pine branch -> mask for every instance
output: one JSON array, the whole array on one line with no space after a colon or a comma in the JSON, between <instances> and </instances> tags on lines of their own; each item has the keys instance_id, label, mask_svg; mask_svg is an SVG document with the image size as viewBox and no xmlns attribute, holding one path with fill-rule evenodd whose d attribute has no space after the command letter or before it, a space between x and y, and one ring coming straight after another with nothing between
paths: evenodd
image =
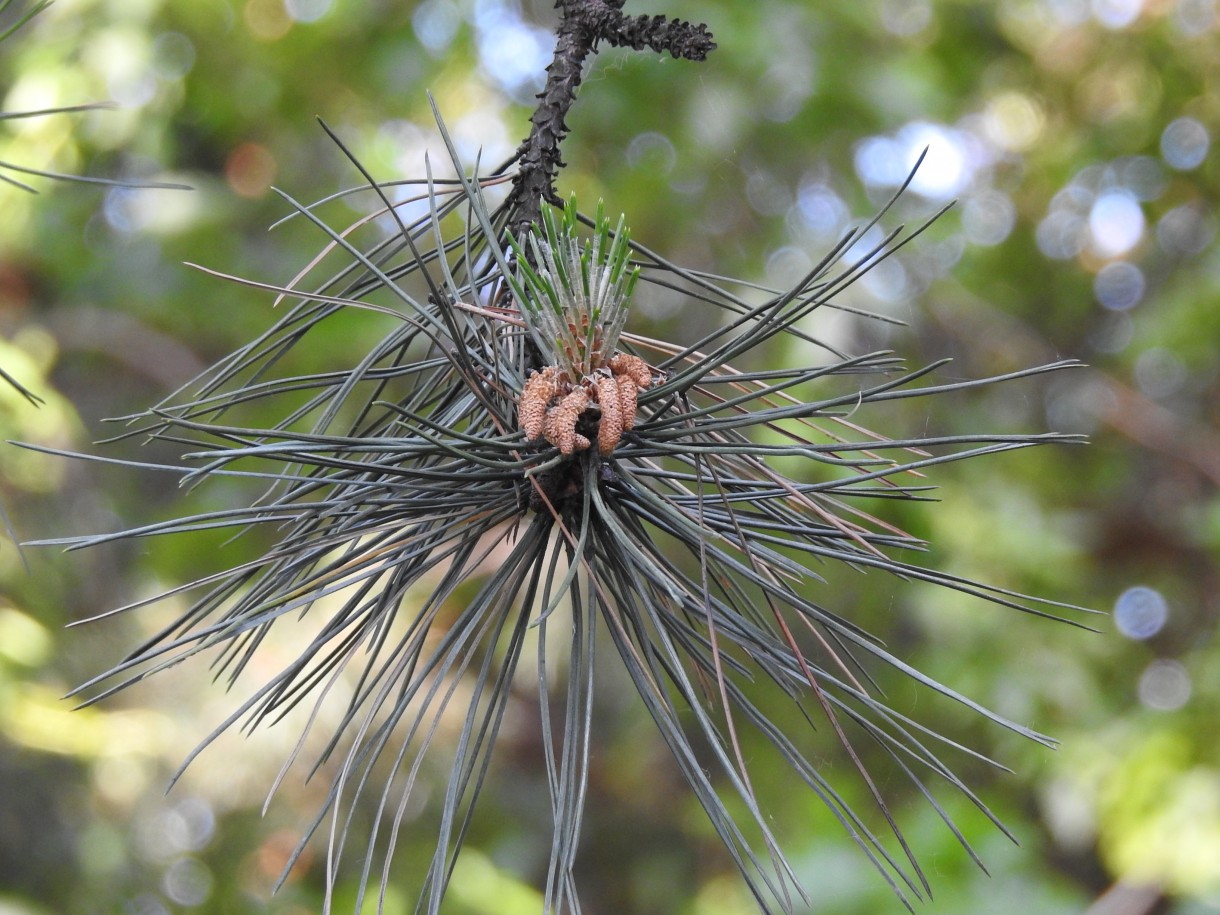
<instances>
[{"instance_id":1,"label":"pine branch","mask_svg":"<svg viewBox=\"0 0 1220 915\"><path fill-rule=\"evenodd\" d=\"M104 616L171 601L178 615L120 662L76 689L88 705L195 656L212 656L217 675L234 685L284 627L311 634L304 645L189 756L187 765L226 728L268 726L299 706L309 721L283 767L331 777L321 808L286 866L295 865L312 833L330 826L324 911L334 911L340 878L355 881L354 912L375 885L384 906L403 829L435 831L414 912L439 915L524 664L535 658L540 735L553 822L543 908L553 915L579 915L574 870L591 767L597 640L606 638L762 913L790 915L808 904L768 812L798 788L824 804L908 909L932 889L889 804L902 787L925 798L969 856L981 864L937 792L955 792L1011 837L952 766L998 763L889 704L874 673L884 669L1043 746L1054 741L983 706L895 654L849 609L831 608L833 569L880 572L1081 627L1068 607L915 563L924 542L871 513L874 503L925 500L936 466L1076 438L974 429L970 434L891 437L863 425L876 408L1071 368L1069 360L975 381L928 382L942 362L909 369L890 352L843 355L806 328L819 311L928 227L887 232L863 257L849 256L907 189L914 172L873 219L847 233L790 288L770 289L685 268L629 239L624 218L551 212L560 146L585 61L603 41L701 61L714 46L705 26L621 13L621 0L561 0L556 50L507 201L490 210L483 192L508 176L469 174L437 113L456 181L408 180L426 206L404 210L334 132L326 131L362 177L378 206L352 224L332 225L323 206L282 198L321 235L322 251L284 287L230 276L282 300L276 324L132 422L124 433L180 450L169 462L141 466L177 475L187 489L215 480L262 483L257 499L104 534L41 541L71 548L213 530L266 531L274 546L151 598L142 596ZM695 339L651 340L627 327L628 302L637 279L721 315ZM294 375L285 354L309 340L328 345L332 316L343 310L393 318L383 337L352 363ZM755 775L755 755L791 769L778 798ZM439 757L451 772L425 804L424 762ZM789 367L758 358L770 344L816 357ZM862 815L836 787L847 772L874 810ZM832 771L825 744L833 741L850 767ZM819 717L830 727L815 753L807 742ZM567 668L566 683L547 674L556 654ZM336 715L332 685L350 690ZM793 712L772 719L777 699Z\"/></svg>"},{"instance_id":2,"label":"pine branch","mask_svg":"<svg viewBox=\"0 0 1220 915\"><path fill-rule=\"evenodd\" d=\"M531 121L530 133L518 150L519 167L509 199L510 229L520 237L540 218L540 200L562 205L554 189L555 176L564 165L560 155L560 145L569 130L566 119L581 81L584 63L600 42L641 50L647 48L682 59L702 62L716 46L706 26L656 15L625 16L621 11L623 0L558 0L556 5L561 14L553 60L547 68L547 79Z\"/></svg>"}]
</instances>

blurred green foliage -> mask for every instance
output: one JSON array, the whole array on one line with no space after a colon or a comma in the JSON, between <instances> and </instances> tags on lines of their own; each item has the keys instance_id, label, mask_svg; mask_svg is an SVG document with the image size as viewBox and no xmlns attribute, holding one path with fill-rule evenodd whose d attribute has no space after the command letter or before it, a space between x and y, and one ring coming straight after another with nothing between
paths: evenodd
<instances>
[{"instance_id":1,"label":"blurred green foliage","mask_svg":"<svg viewBox=\"0 0 1220 915\"><path fill-rule=\"evenodd\" d=\"M900 256L849 291L842 303L902 319L905 328L822 311L814 329L848 349L893 348L914 363L954 356L943 377L976 377L1071 355L1092 368L894 410L891 427L1089 432L1093 443L938 468L939 505L900 505L890 519L927 539L940 569L1117 613L1093 635L880 576L832 575L829 597L942 682L1063 741L1057 754L1014 740L953 706L911 709L1014 769L1004 775L962 759L960 771L1019 837L1017 849L956 797L943 798L992 872L978 872L920 797L896 798L900 818L933 878L935 913L1080 912L1108 892L1095 911L1220 912L1220 652L1214 635L1220 602L1220 261L1214 241L1220 170L1211 148L1220 124L1220 14L1211 0L866 0L848 4L671 2L626 9L707 21L720 47L703 66L608 48L596 59L572 116L559 188L627 214L636 239L682 264L780 285L812 264L852 222L870 214L925 145L926 165L887 225L922 220L952 197L959 204ZM99 422L153 403L272 321L271 297L182 266L182 261L277 284L291 279L321 244L300 219L265 231L288 211L270 185L309 202L360 182L312 119L330 124L378 178L415 177L445 161L424 93L430 90L469 161L502 162L520 141L549 51L550 4L457 0L388 4L354 0L59 0L1 49L4 111L114 100L118 109L0 123L0 160L112 178L187 181L195 191L100 189L33 180L40 195L0 188L0 366L48 402L37 409L0 384L2 438L84 451L110 431ZM57 697L110 664L174 611L152 607L75 630L65 626L205 572L253 547L203 536L66 556L0 545L0 911L19 913L315 912L324 894L321 843L271 898L279 868L320 800L319 789L291 773L262 818L258 810L297 734L291 721L244 739L228 734L163 797L169 774L234 704L203 668L188 666L82 712ZM589 911L734 915L752 910L725 856L642 714L606 673L581 870ZM548 814L535 729L510 726L447 911L504 915L537 911ZM190 495L155 474L54 459L6 446L0 464L0 492L15 529L30 538L118 528L235 496L218 487ZM898 905L824 811L801 802L773 812L817 911L872 914ZM658 295L639 302L649 334L685 337L709 316ZM293 354L316 369L354 357L376 332L357 316L321 350ZM387 911L405 911L418 880L407 864L432 838L407 832ZM832 780L860 807L868 797L822 737ZM295 648L267 646L263 676ZM911 687L892 678L882 682L897 703ZM759 783L791 777L779 769L752 773ZM338 885L335 902L352 907L354 888ZM157 460L122 444L105 453Z\"/></svg>"}]
</instances>

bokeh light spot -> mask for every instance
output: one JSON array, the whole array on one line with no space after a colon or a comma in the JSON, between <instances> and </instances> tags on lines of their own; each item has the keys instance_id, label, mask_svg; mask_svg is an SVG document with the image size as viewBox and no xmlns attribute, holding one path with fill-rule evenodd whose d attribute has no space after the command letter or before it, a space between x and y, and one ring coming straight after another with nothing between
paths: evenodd
<instances>
[{"instance_id":1,"label":"bokeh light spot","mask_svg":"<svg viewBox=\"0 0 1220 915\"><path fill-rule=\"evenodd\" d=\"M1156 225L1156 235L1158 243L1167 253L1182 256L1198 254L1210 245L1215 236L1215 223L1199 204L1189 203L1174 208L1163 215Z\"/></svg>"},{"instance_id":2,"label":"bokeh light spot","mask_svg":"<svg viewBox=\"0 0 1220 915\"><path fill-rule=\"evenodd\" d=\"M162 32L153 41L153 67L158 76L164 79L179 79L187 75L194 65L196 54L194 45L188 37L179 32Z\"/></svg>"},{"instance_id":3,"label":"bokeh light spot","mask_svg":"<svg viewBox=\"0 0 1220 915\"><path fill-rule=\"evenodd\" d=\"M1188 374L1186 367L1174 353L1162 347L1153 347L1140 354L1136 361L1135 374L1137 385L1142 393L1153 399L1171 396L1181 390L1186 381Z\"/></svg>"},{"instance_id":4,"label":"bokeh light spot","mask_svg":"<svg viewBox=\"0 0 1220 915\"><path fill-rule=\"evenodd\" d=\"M162 882L163 891L174 902L182 906L198 907L207 901L212 892L214 880L210 871L203 863L194 858L183 858L176 861L167 869Z\"/></svg>"},{"instance_id":5,"label":"bokeh light spot","mask_svg":"<svg viewBox=\"0 0 1220 915\"><path fill-rule=\"evenodd\" d=\"M884 29L895 35L906 38L920 34L933 23L933 12L931 4L928 0L883 0L878 8Z\"/></svg>"},{"instance_id":6,"label":"bokeh light spot","mask_svg":"<svg viewBox=\"0 0 1220 915\"><path fill-rule=\"evenodd\" d=\"M666 176L671 173L677 161L677 154L671 139L660 133L653 130L636 135L629 143L626 150L627 163L633 168L646 168L656 176Z\"/></svg>"},{"instance_id":7,"label":"bokeh light spot","mask_svg":"<svg viewBox=\"0 0 1220 915\"><path fill-rule=\"evenodd\" d=\"M170 911L158 897L146 893L125 902L123 910L124 915L171 915Z\"/></svg>"},{"instance_id":8,"label":"bokeh light spot","mask_svg":"<svg viewBox=\"0 0 1220 915\"><path fill-rule=\"evenodd\" d=\"M1142 269L1127 262L1116 262L1107 265L1100 270L1094 280L1094 294L1099 303L1104 307L1113 311L1126 311L1136 306L1143 298L1146 288L1146 283Z\"/></svg>"},{"instance_id":9,"label":"bokeh light spot","mask_svg":"<svg viewBox=\"0 0 1220 915\"><path fill-rule=\"evenodd\" d=\"M803 224L818 235L834 235L840 232L849 217L848 208L840 196L826 184L815 180L805 180L798 189L796 206Z\"/></svg>"},{"instance_id":10,"label":"bokeh light spot","mask_svg":"<svg viewBox=\"0 0 1220 915\"><path fill-rule=\"evenodd\" d=\"M1191 697L1192 687L1190 675L1183 665L1176 661L1160 659L1150 663L1141 676L1138 686L1138 696L1144 706L1156 711L1174 711L1183 707Z\"/></svg>"},{"instance_id":11,"label":"bokeh light spot","mask_svg":"<svg viewBox=\"0 0 1220 915\"><path fill-rule=\"evenodd\" d=\"M1188 37L1195 37L1217 29L1220 24L1220 10L1218 10L1216 0L1179 0L1174 6L1173 16L1175 24L1180 33Z\"/></svg>"},{"instance_id":12,"label":"bokeh light spot","mask_svg":"<svg viewBox=\"0 0 1220 915\"><path fill-rule=\"evenodd\" d=\"M1181 117L1171 122L1162 133L1160 141L1161 154L1168 165L1179 170L1190 170L1199 166L1206 158L1210 145L1210 137L1205 127L1199 121L1189 117Z\"/></svg>"},{"instance_id":13,"label":"bokeh light spot","mask_svg":"<svg viewBox=\"0 0 1220 915\"><path fill-rule=\"evenodd\" d=\"M1041 106L1032 98L1020 92L1008 91L1000 94L988 103L983 119L983 133L988 140L1002 149L1017 152L1030 148L1042 135L1045 124L1045 115Z\"/></svg>"},{"instance_id":14,"label":"bokeh light spot","mask_svg":"<svg viewBox=\"0 0 1220 915\"><path fill-rule=\"evenodd\" d=\"M893 303L901 301L910 294L910 282L906 268L896 259L890 258L878 262L865 273L861 281L870 294L880 301Z\"/></svg>"},{"instance_id":15,"label":"bokeh light spot","mask_svg":"<svg viewBox=\"0 0 1220 915\"><path fill-rule=\"evenodd\" d=\"M292 26L292 22L281 0L247 0L243 12L243 17L249 30L253 36L262 41L275 41L286 35Z\"/></svg>"},{"instance_id":16,"label":"bokeh light spot","mask_svg":"<svg viewBox=\"0 0 1220 915\"><path fill-rule=\"evenodd\" d=\"M1089 0L1046 0L1042 4L1053 19L1054 23L1060 27L1071 28L1079 26L1086 22L1090 16Z\"/></svg>"},{"instance_id":17,"label":"bokeh light spot","mask_svg":"<svg viewBox=\"0 0 1220 915\"><path fill-rule=\"evenodd\" d=\"M102 208L103 218L112 229L122 233L129 233L137 231L139 227L137 207L134 199L136 192L129 188L117 187L109 190L106 195Z\"/></svg>"},{"instance_id":18,"label":"bokeh light spot","mask_svg":"<svg viewBox=\"0 0 1220 915\"><path fill-rule=\"evenodd\" d=\"M215 832L215 815L210 805L200 798L188 798L165 813L161 825L166 843L181 852L198 852L209 844Z\"/></svg>"},{"instance_id":19,"label":"bokeh light spot","mask_svg":"<svg viewBox=\"0 0 1220 915\"><path fill-rule=\"evenodd\" d=\"M491 99L487 104L471 110L450 125L452 137L463 159L471 161L480 156L487 160L498 160L508 155L512 148L512 141L500 109Z\"/></svg>"},{"instance_id":20,"label":"bokeh light spot","mask_svg":"<svg viewBox=\"0 0 1220 915\"><path fill-rule=\"evenodd\" d=\"M1095 351L1105 353L1120 353L1128 347L1134 338L1135 330L1134 322L1128 314L1122 313L1114 313L1105 316L1089 335L1089 341Z\"/></svg>"},{"instance_id":21,"label":"bokeh light spot","mask_svg":"<svg viewBox=\"0 0 1220 915\"><path fill-rule=\"evenodd\" d=\"M753 211L765 216L776 216L784 213L792 206L793 198L790 189L769 172L756 168L749 175L746 182L746 198Z\"/></svg>"},{"instance_id":22,"label":"bokeh light spot","mask_svg":"<svg viewBox=\"0 0 1220 915\"><path fill-rule=\"evenodd\" d=\"M1113 257L1125 254L1138 244L1144 233L1145 220L1141 205L1127 189L1113 189L1100 194L1095 201L1089 213L1089 224L1094 250L1103 257Z\"/></svg>"},{"instance_id":23,"label":"bokeh light spot","mask_svg":"<svg viewBox=\"0 0 1220 915\"><path fill-rule=\"evenodd\" d=\"M932 200L946 200L956 195L969 185L983 157L980 151L983 144L958 129L923 121L914 121L903 126L893 138L877 136L868 138L856 147L854 159L857 172L863 181L875 186L896 187L908 178L916 164L920 162L919 168L912 178L910 188L917 193Z\"/></svg>"},{"instance_id":24,"label":"bokeh light spot","mask_svg":"<svg viewBox=\"0 0 1220 915\"><path fill-rule=\"evenodd\" d=\"M854 163L858 175L867 183L880 186L894 186L900 184L906 173L901 165L901 152L894 140L886 137L870 137L857 145L854 156Z\"/></svg>"},{"instance_id":25,"label":"bokeh light spot","mask_svg":"<svg viewBox=\"0 0 1220 915\"><path fill-rule=\"evenodd\" d=\"M1141 156L1122 157L1114 162L1113 169L1119 185L1129 191L1140 201L1149 201L1157 199L1164 193L1167 183L1162 166L1158 160L1150 156Z\"/></svg>"},{"instance_id":26,"label":"bokeh light spot","mask_svg":"<svg viewBox=\"0 0 1220 915\"><path fill-rule=\"evenodd\" d=\"M796 50L783 56L782 61L769 68L760 81L764 103L761 112L767 118L778 123L784 123L795 117L815 88L816 72L808 47L800 46L798 58Z\"/></svg>"},{"instance_id":27,"label":"bokeh light spot","mask_svg":"<svg viewBox=\"0 0 1220 915\"><path fill-rule=\"evenodd\" d=\"M1131 25L1139 16L1143 6L1142 0L1092 0L1092 9L1094 17L1106 28L1117 30Z\"/></svg>"},{"instance_id":28,"label":"bokeh light spot","mask_svg":"<svg viewBox=\"0 0 1220 915\"><path fill-rule=\"evenodd\" d=\"M231 152L225 164L226 181L238 196L254 199L261 197L265 194L275 179L278 168L276 160L270 151L263 145L251 142L247 142L240 145Z\"/></svg>"},{"instance_id":29,"label":"bokeh light spot","mask_svg":"<svg viewBox=\"0 0 1220 915\"><path fill-rule=\"evenodd\" d=\"M1086 223L1082 217L1068 209L1055 209L1040 222L1036 230L1036 242L1044 255L1054 260L1068 260L1078 255L1084 248Z\"/></svg>"},{"instance_id":30,"label":"bokeh light spot","mask_svg":"<svg viewBox=\"0 0 1220 915\"><path fill-rule=\"evenodd\" d=\"M904 172L914 167L920 153L926 148L927 154L914 177L911 186L918 194L934 199L946 199L959 193L970 181L973 171L962 135L957 131L944 128L934 124L916 123L903 128L899 135L900 142L905 149L906 159Z\"/></svg>"},{"instance_id":31,"label":"bokeh light spot","mask_svg":"<svg viewBox=\"0 0 1220 915\"><path fill-rule=\"evenodd\" d=\"M1160 632L1168 620L1169 612L1168 603L1158 590L1145 586L1134 586L1124 591L1115 602L1114 619L1119 631L1126 637L1137 640L1148 639Z\"/></svg>"},{"instance_id":32,"label":"bokeh light spot","mask_svg":"<svg viewBox=\"0 0 1220 915\"><path fill-rule=\"evenodd\" d=\"M861 235L844 251L843 258L846 263L854 266L866 258L875 258L884 234L877 225L873 225Z\"/></svg>"},{"instance_id":33,"label":"bokeh light spot","mask_svg":"<svg viewBox=\"0 0 1220 915\"><path fill-rule=\"evenodd\" d=\"M988 246L997 245L1006 239L1011 232L1016 222L1016 209L1011 199L1004 193L996 190L988 190L970 197L963 206L962 223L967 239L974 244Z\"/></svg>"},{"instance_id":34,"label":"bokeh light spot","mask_svg":"<svg viewBox=\"0 0 1220 915\"><path fill-rule=\"evenodd\" d=\"M412 15L412 25L419 42L432 54L440 54L446 51L456 35L461 21L461 15L455 4L449 0L428 0L418 6Z\"/></svg>"},{"instance_id":35,"label":"bokeh light spot","mask_svg":"<svg viewBox=\"0 0 1220 915\"><path fill-rule=\"evenodd\" d=\"M105 92L110 100L122 106L135 108L148 104L157 94L157 83L152 41L149 36L132 29L118 26L101 30L90 38L82 53L105 83Z\"/></svg>"},{"instance_id":36,"label":"bokeh light spot","mask_svg":"<svg viewBox=\"0 0 1220 915\"><path fill-rule=\"evenodd\" d=\"M484 70L491 79L510 93L521 94L521 101L532 100L532 94L542 87L544 71L550 61L553 41L550 32L523 21L520 10L502 0L480 0L475 6L474 17L480 61Z\"/></svg>"},{"instance_id":37,"label":"bokeh light spot","mask_svg":"<svg viewBox=\"0 0 1220 915\"><path fill-rule=\"evenodd\" d=\"M322 19L330 10L333 5L333 0L284 0L286 12L293 20L303 23L311 23Z\"/></svg>"},{"instance_id":38,"label":"bokeh light spot","mask_svg":"<svg viewBox=\"0 0 1220 915\"><path fill-rule=\"evenodd\" d=\"M797 281L809 271L813 265L807 253L801 248L795 246L785 245L768 254L766 262L766 275L771 283L780 286L787 286Z\"/></svg>"}]
</instances>

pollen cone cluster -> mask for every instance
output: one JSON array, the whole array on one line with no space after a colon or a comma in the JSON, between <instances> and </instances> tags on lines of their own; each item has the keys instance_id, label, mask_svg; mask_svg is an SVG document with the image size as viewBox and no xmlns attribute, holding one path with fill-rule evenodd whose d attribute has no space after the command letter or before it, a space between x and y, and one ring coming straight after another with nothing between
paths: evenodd
<instances>
[{"instance_id":1,"label":"pollen cone cluster","mask_svg":"<svg viewBox=\"0 0 1220 915\"><path fill-rule=\"evenodd\" d=\"M646 362L637 356L619 352L593 374L575 382L559 366L551 365L531 374L525 383L519 406L519 426L529 441L544 439L566 456L591 448L592 441L577 429L582 425L587 429L595 424L598 453L604 457L612 453L625 432L634 428L639 393L653 384L652 373Z\"/></svg>"}]
</instances>

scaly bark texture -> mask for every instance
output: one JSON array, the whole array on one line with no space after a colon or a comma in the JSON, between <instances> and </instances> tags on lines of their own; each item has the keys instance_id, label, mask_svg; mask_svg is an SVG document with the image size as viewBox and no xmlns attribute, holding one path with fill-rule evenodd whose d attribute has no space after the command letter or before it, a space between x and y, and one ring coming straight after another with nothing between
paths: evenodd
<instances>
[{"instance_id":1,"label":"scaly bark texture","mask_svg":"<svg viewBox=\"0 0 1220 915\"><path fill-rule=\"evenodd\" d=\"M647 48L681 59L703 61L716 46L706 26L657 15L626 16L621 10L624 0L557 0L561 17L553 59L547 70L547 80L532 118L530 133L517 152L518 171L510 198L512 216L509 227L519 238L538 220L540 200L559 203L554 190L555 177L564 164L560 155L560 145L569 130L565 120L581 81L584 63L600 42L640 50Z\"/></svg>"}]
</instances>

